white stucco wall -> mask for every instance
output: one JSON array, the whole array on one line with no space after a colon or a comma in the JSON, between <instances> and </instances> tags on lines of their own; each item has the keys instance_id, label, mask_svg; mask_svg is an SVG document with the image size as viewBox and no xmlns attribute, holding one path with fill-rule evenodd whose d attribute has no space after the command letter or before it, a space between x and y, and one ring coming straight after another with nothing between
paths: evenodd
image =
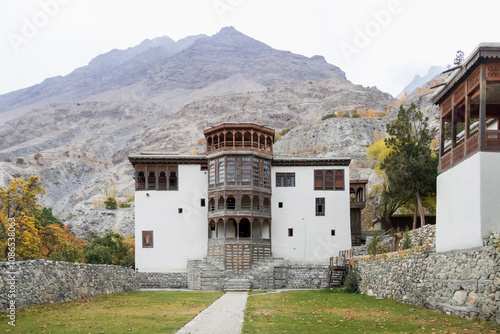
<instances>
[{"instance_id":1,"label":"white stucco wall","mask_svg":"<svg viewBox=\"0 0 500 334\"><path fill-rule=\"evenodd\" d=\"M135 191L135 234L136 240L135 255L136 267L142 272L186 272L188 259L201 259L207 255L207 238L208 234L207 215L208 200L207 191L207 171L200 171L200 165L178 165L178 191ZM154 230L154 248L142 248L142 231ZM206 207L201 207L201 198L205 198ZM179 208L183 208L183 214L178 213Z\"/></svg>"},{"instance_id":2,"label":"white stucco wall","mask_svg":"<svg viewBox=\"0 0 500 334\"><path fill-rule=\"evenodd\" d=\"M492 231L500 231L500 175L499 171L500 161L500 153L479 152L438 176L437 183L436 242L436 250L440 252L470 248L482 246L482 239Z\"/></svg>"},{"instance_id":3,"label":"white stucco wall","mask_svg":"<svg viewBox=\"0 0 500 334\"><path fill-rule=\"evenodd\" d=\"M273 256L286 258L295 263L310 263L327 264L331 256L338 256L339 250L351 249L350 215L349 188L349 167L272 167L272 222L271 235ZM314 171L318 169L344 169L345 191L314 191ZM295 187L276 187L276 172L295 172ZM315 216L316 206L315 198L325 197L325 216ZM293 228L293 237L288 236L288 228ZM283 202L283 208L278 208L278 202ZM335 229L335 236L331 236L331 229Z\"/></svg>"}]
</instances>

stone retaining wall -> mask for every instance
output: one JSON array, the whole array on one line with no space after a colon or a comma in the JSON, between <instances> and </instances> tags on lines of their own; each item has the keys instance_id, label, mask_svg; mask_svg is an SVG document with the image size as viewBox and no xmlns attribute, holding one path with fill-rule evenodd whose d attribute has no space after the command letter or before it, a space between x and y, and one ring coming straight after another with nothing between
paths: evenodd
<instances>
[{"instance_id":1,"label":"stone retaining wall","mask_svg":"<svg viewBox=\"0 0 500 334\"><path fill-rule=\"evenodd\" d=\"M142 272L138 272L137 277L140 288L148 288L161 289L165 288L182 289L187 289L187 273L156 273Z\"/></svg>"},{"instance_id":2,"label":"stone retaining wall","mask_svg":"<svg viewBox=\"0 0 500 334\"><path fill-rule=\"evenodd\" d=\"M500 324L500 249L493 246L485 246L480 248L442 253L431 253L427 252L415 253L409 250L379 255L375 257L369 256L354 258L355 266L359 271L361 278L360 286L363 293L379 297L390 298L406 303L418 305L471 319L478 319Z\"/></svg>"},{"instance_id":3,"label":"stone retaining wall","mask_svg":"<svg viewBox=\"0 0 500 334\"><path fill-rule=\"evenodd\" d=\"M8 296L11 284L15 286L15 308L21 308L32 305L74 300L108 294L121 293L131 290L137 290L140 286L135 271L121 266L99 265L84 264L43 260L8 262L0 262L0 310L6 310L9 304ZM15 284L12 283L11 277L15 277Z\"/></svg>"}]
</instances>

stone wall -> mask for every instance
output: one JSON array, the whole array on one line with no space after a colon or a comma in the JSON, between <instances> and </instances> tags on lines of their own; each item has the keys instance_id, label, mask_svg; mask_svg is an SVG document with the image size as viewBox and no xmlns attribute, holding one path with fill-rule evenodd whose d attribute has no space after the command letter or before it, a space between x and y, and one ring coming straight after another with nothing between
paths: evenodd
<instances>
[{"instance_id":1,"label":"stone wall","mask_svg":"<svg viewBox=\"0 0 500 334\"><path fill-rule=\"evenodd\" d=\"M167 288L180 289L186 289L188 285L187 282L187 273L160 273L140 272L136 274L140 288L145 288L152 289L150 288L159 289Z\"/></svg>"},{"instance_id":2,"label":"stone wall","mask_svg":"<svg viewBox=\"0 0 500 334\"><path fill-rule=\"evenodd\" d=\"M500 324L500 249L497 244L493 246L486 246L474 249L441 253L425 252L416 253L412 250L402 251L374 256L366 256L353 259L354 264L359 270L361 278L360 286L363 293L385 298L392 298L399 301L411 304L418 305L471 319L478 319Z\"/></svg>"},{"instance_id":3,"label":"stone wall","mask_svg":"<svg viewBox=\"0 0 500 334\"><path fill-rule=\"evenodd\" d=\"M121 266L99 265L84 264L43 260L30 260L32 261L0 262L0 292L0 310L6 310L9 304L8 294L13 281L9 279L15 276L15 303L17 309L32 305L74 300L108 294L121 293L131 290L137 290L140 286L135 271Z\"/></svg>"}]
</instances>

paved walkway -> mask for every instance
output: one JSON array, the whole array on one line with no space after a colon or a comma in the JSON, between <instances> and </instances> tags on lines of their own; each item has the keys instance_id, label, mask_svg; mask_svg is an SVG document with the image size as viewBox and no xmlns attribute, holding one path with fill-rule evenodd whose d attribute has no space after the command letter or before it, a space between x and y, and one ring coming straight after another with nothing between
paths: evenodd
<instances>
[{"instance_id":1,"label":"paved walkway","mask_svg":"<svg viewBox=\"0 0 500 334\"><path fill-rule=\"evenodd\" d=\"M220 298L177 332L179 334L240 334L242 330L244 315L248 293L246 292L227 292Z\"/></svg>"}]
</instances>

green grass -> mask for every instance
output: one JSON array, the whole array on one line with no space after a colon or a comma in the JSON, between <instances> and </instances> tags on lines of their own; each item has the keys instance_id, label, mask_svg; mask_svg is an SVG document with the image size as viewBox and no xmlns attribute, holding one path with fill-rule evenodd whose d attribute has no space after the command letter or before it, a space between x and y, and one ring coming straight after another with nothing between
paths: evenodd
<instances>
[{"instance_id":1,"label":"green grass","mask_svg":"<svg viewBox=\"0 0 500 334\"><path fill-rule=\"evenodd\" d=\"M6 312L0 314L0 333L120 333L171 333L178 330L222 295L223 293L167 291L134 291L123 294L109 295L75 301L30 307L16 312L16 327L9 326Z\"/></svg>"},{"instance_id":2,"label":"green grass","mask_svg":"<svg viewBox=\"0 0 500 334\"><path fill-rule=\"evenodd\" d=\"M409 305L386 299L378 299L364 295L346 293L339 289L330 289L311 291L292 291L266 295L257 295L249 296L245 313L245 322L243 328L243 333L316 333L410 333L498 333L498 327L452 316L415 306Z\"/></svg>"}]
</instances>

